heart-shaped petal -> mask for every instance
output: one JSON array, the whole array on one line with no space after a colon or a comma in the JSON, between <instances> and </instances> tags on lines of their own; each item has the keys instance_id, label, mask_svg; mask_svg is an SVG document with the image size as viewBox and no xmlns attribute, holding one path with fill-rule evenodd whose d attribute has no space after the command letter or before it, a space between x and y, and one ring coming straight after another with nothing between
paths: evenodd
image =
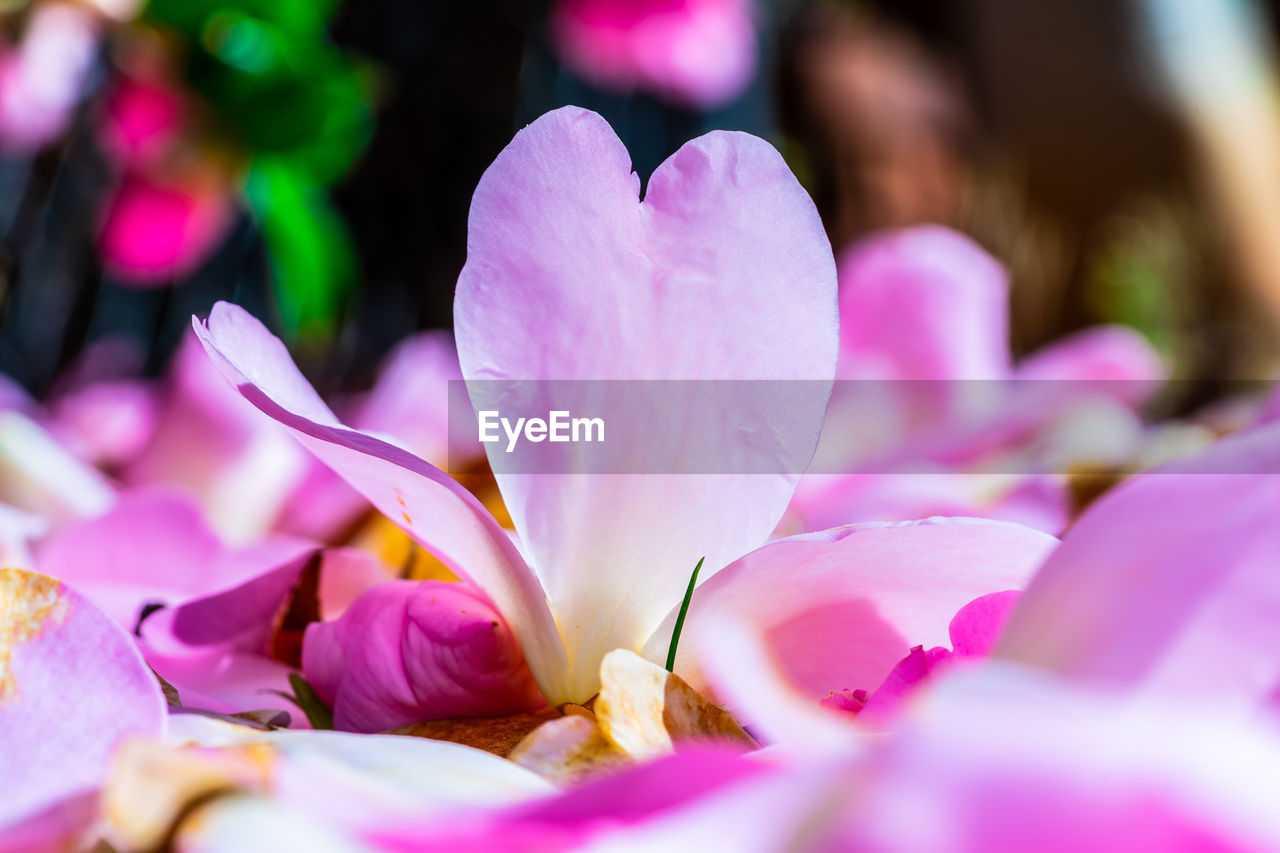
<instances>
[{"instance_id":1,"label":"heart-shaped petal","mask_svg":"<svg viewBox=\"0 0 1280 853\"><path fill-rule=\"evenodd\" d=\"M834 262L814 206L774 148L746 134L713 133L688 143L655 171L643 201L626 150L602 117L584 110L566 107L544 116L519 133L483 176L474 197L469 224L468 255L455 298L455 327L463 372L475 394L476 380L819 380L797 408L771 398L689 423L695 411L676 398L660 398L644 411L605 400L590 415L645 425L641 433L666 436L673 430L720 436L718 447L748 446L768 435L810 454L821 423L837 348ZM502 473L501 451L487 445L506 505L555 607L569 655L571 698L582 702L595 693L602 656L614 648L638 649L669 608L678 602L694 565L703 556L708 575L768 537L794 488L797 471L752 475ZM609 461L622 471L644 448L606 443ZM685 450L678 435L671 444L673 457Z\"/></svg>"}]
</instances>

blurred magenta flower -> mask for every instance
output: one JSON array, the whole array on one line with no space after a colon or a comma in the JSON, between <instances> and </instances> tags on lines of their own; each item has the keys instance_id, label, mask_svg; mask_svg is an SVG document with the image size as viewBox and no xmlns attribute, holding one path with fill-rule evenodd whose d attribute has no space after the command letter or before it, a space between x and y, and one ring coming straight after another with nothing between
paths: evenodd
<instances>
[{"instance_id":1,"label":"blurred magenta flower","mask_svg":"<svg viewBox=\"0 0 1280 853\"><path fill-rule=\"evenodd\" d=\"M737 96L749 83L757 64L757 36L753 22L751 0L559 0L553 8L550 22L552 39L566 65L599 87L622 92L648 91L685 105L706 109L722 105Z\"/></svg>"},{"instance_id":2,"label":"blurred magenta flower","mask_svg":"<svg viewBox=\"0 0 1280 853\"><path fill-rule=\"evenodd\" d=\"M138 287L168 286L193 271L220 243L233 219L234 200L229 187L211 174L162 175L130 170L123 177L105 212L99 240L103 261L109 271L123 282Z\"/></svg>"},{"instance_id":3,"label":"blurred magenta flower","mask_svg":"<svg viewBox=\"0 0 1280 853\"><path fill-rule=\"evenodd\" d=\"M143 164L155 164L165 156L176 141L188 117L189 107L177 83L158 71L146 73L121 73L107 97L101 121L102 143L121 167L131 167Z\"/></svg>"},{"instance_id":4,"label":"blurred magenta flower","mask_svg":"<svg viewBox=\"0 0 1280 853\"><path fill-rule=\"evenodd\" d=\"M834 265L816 211L773 147L745 134L715 133L686 145L654 174L643 203L625 149L599 116L568 107L548 114L520 133L481 180L472 207L468 264L459 282L455 324L464 375L470 378L831 378L836 350ZM242 310L221 303L197 330L214 360L245 397L275 419L457 573L474 581L509 625L544 696L552 703L587 700L597 691L601 658L615 648L639 649L680 600L692 566L705 554L707 575L765 539L790 497L796 475L498 476L499 486L536 574L502 529L474 498L436 468L390 444L342 426L297 372L282 345ZM823 412L816 404L803 415L815 440ZM421 713L430 714L432 698L423 696ZM777 412L751 413L767 423Z\"/></svg>"}]
</instances>

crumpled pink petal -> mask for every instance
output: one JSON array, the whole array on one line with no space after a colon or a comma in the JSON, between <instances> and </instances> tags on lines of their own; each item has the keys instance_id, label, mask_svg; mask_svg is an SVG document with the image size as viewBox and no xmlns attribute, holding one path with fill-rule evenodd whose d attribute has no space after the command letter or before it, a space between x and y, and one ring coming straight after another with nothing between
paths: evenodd
<instances>
[{"instance_id":1,"label":"crumpled pink petal","mask_svg":"<svg viewBox=\"0 0 1280 853\"><path fill-rule=\"evenodd\" d=\"M948 625L959 609L981 595L1024 587L1058 542L1050 535L1014 524L986 520L941 518L894 524L867 524L776 540L739 560L696 589L686 620L693 625L706 614L730 615L763 632L779 667L792 683L816 701L834 691L878 685L914 645L934 646L949 642ZM677 672L697 686L704 684L697 666L703 634L684 635L678 651ZM645 652L652 660L664 660L675 616L674 611L656 632Z\"/></svg>"},{"instance_id":2,"label":"crumpled pink petal","mask_svg":"<svg viewBox=\"0 0 1280 853\"><path fill-rule=\"evenodd\" d=\"M564 62L589 81L604 88L621 91L646 90L688 105L712 109L740 94L750 80L757 63L756 37L750 0L558 0L552 11L550 22L552 39Z\"/></svg>"},{"instance_id":3,"label":"crumpled pink petal","mask_svg":"<svg viewBox=\"0 0 1280 853\"><path fill-rule=\"evenodd\" d=\"M313 624L307 630L303 651L303 672L322 699L333 708L336 729L373 733L425 720L465 716L493 716L541 707L545 702L535 684L513 635L498 612L477 591L462 583L393 581L368 590L337 621Z\"/></svg>"},{"instance_id":4,"label":"crumpled pink petal","mask_svg":"<svg viewBox=\"0 0 1280 853\"><path fill-rule=\"evenodd\" d=\"M576 107L546 114L518 134L484 175L472 200L467 261L455 296L455 325L460 361L467 381L535 379L652 380L787 380L772 387L811 388L810 397L782 407L774 396L754 404L745 393L725 402L741 408L686 426L675 391L642 411L605 401L595 415L643 425L653 443L668 442L674 456L687 448L689 429L721 437L719 446L748 450L778 440L791 452L818 435L837 350L834 263L816 209L773 146L743 133L712 133L688 143L655 171L643 199L625 148L602 117ZM796 473L679 475L503 473L499 448L489 448L506 507L566 631L574 699L585 702L598 688L598 663L612 648L639 648L669 609L679 602L693 566L704 556L704 577L768 538L795 487ZM606 442L601 449L624 470L642 449Z\"/></svg>"},{"instance_id":5,"label":"crumpled pink petal","mask_svg":"<svg viewBox=\"0 0 1280 853\"><path fill-rule=\"evenodd\" d=\"M1108 493L1084 514L1041 570L1015 610L997 650L999 656L1047 668L1086 683L1143 689L1220 704L1250 704L1268 700L1280 685L1280 660L1270 652L1280 640L1275 612L1280 608L1280 589L1274 569L1280 559L1280 526L1275 523L1280 497L1280 425L1270 425L1222 441L1201 454L1134 477Z\"/></svg>"},{"instance_id":6,"label":"crumpled pink petal","mask_svg":"<svg viewBox=\"0 0 1280 853\"><path fill-rule=\"evenodd\" d=\"M0 835L6 827L99 785L117 741L128 735L162 736L166 725L166 704L159 685L128 634L79 592L43 574L3 568L0 572L0 751L4 756L4 772L0 774Z\"/></svg>"}]
</instances>

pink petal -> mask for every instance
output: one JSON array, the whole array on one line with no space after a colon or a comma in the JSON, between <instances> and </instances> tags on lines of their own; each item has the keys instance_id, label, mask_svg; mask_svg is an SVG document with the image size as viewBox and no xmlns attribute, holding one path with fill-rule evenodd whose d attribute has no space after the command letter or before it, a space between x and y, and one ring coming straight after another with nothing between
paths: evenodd
<instances>
[{"instance_id":1,"label":"pink petal","mask_svg":"<svg viewBox=\"0 0 1280 853\"><path fill-rule=\"evenodd\" d=\"M952 649L956 655L963 657L984 657L990 654L1006 625L1013 609L1021 596L1021 591L1009 590L980 596L962 607L951 621L948 628Z\"/></svg>"},{"instance_id":2,"label":"pink petal","mask_svg":"<svg viewBox=\"0 0 1280 853\"><path fill-rule=\"evenodd\" d=\"M996 652L1003 657L1040 665L1088 682L1145 687L1222 702L1265 700L1280 684L1280 660L1271 652L1280 638L1274 613L1280 606L1280 591L1274 568L1280 557L1280 525L1274 523L1280 503L1280 426L1271 426L1222 441L1201 455L1133 478L1102 498L1074 526L1019 602Z\"/></svg>"},{"instance_id":3,"label":"pink petal","mask_svg":"<svg viewBox=\"0 0 1280 853\"><path fill-rule=\"evenodd\" d=\"M551 20L552 38L565 63L596 85L617 91L646 90L673 98L678 102L704 108L716 107L742 92L756 67L756 36L748 0L560 0L553 9Z\"/></svg>"},{"instance_id":4,"label":"pink petal","mask_svg":"<svg viewBox=\"0 0 1280 853\"><path fill-rule=\"evenodd\" d=\"M1136 393L1125 395L1139 402L1166 373L1159 355L1139 332L1124 326L1103 326L1089 329L1064 338L1038 351L1019 363L1015 377L1025 380L1100 381L1131 382Z\"/></svg>"},{"instance_id":5,"label":"pink petal","mask_svg":"<svg viewBox=\"0 0 1280 853\"><path fill-rule=\"evenodd\" d=\"M858 717L860 723L877 728L885 727L897 714L908 697L928 681L936 677L937 672L952 663L952 652L942 647L936 647L926 650L917 645L890 672L883 682L874 690Z\"/></svg>"},{"instance_id":6,"label":"pink petal","mask_svg":"<svg viewBox=\"0 0 1280 853\"><path fill-rule=\"evenodd\" d=\"M801 481L791 505L801 530L812 531L853 523L894 521L939 516L988 518L1019 523L1056 535L1066 527L1070 514L1070 496L1066 485L1058 477L1030 476L1024 478L956 472L887 474L858 473L845 475L807 474Z\"/></svg>"},{"instance_id":7,"label":"pink petal","mask_svg":"<svg viewBox=\"0 0 1280 853\"><path fill-rule=\"evenodd\" d=\"M302 659L306 676L322 698L333 707L335 726L344 731L377 732L416 722L462 716L493 716L540 707L544 702L533 681L516 641L500 616L475 590L458 583L393 581L366 591L338 620L308 627Z\"/></svg>"},{"instance_id":8,"label":"pink petal","mask_svg":"<svg viewBox=\"0 0 1280 853\"><path fill-rule=\"evenodd\" d=\"M0 774L0 828L68 798L100 784L116 742L128 735L161 736L165 730L166 704L158 683L147 667L129 635L79 593L47 576L18 570L0 569L0 715L0 743L4 756L4 772Z\"/></svg>"},{"instance_id":9,"label":"pink petal","mask_svg":"<svg viewBox=\"0 0 1280 853\"><path fill-rule=\"evenodd\" d=\"M453 570L476 581L498 608L518 641L540 686L552 701L566 701L564 653L542 589L504 531L471 495L433 466L390 444L341 426L292 363L283 345L256 320L236 307L222 302L215 306L206 327L196 321L195 328L215 364L246 398L269 416L280 422L309 450L359 490L372 504L402 527Z\"/></svg>"},{"instance_id":10,"label":"pink petal","mask_svg":"<svg viewBox=\"0 0 1280 853\"><path fill-rule=\"evenodd\" d=\"M375 387L362 402L352 424L359 429L391 436L400 444L422 458L444 469L452 454L458 460L482 455L482 448L472 435L451 435L449 428L449 382L463 379L452 337L448 332L437 331L419 334L400 343L383 364Z\"/></svg>"},{"instance_id":11,"label":"pink petal","mask_svg":"<svg viewBox=\"0 0 1280 853\"><path fill-rule=\"evenodd\" d=\"M196 506L180 492L160 488L126 492L108 513L61 528L46 540L37 551L38 566L45 573L76 586L127 630L132 630L143 607L150 603L173 603L206 589L212 568L225 547L215 534L205 525Z\"/></svg>"},{"instance_id":12,"label":"pink petal","mask_svg":"<svg viewBox=\"0 0 1280 853\"><path fill-rule=\"evenodd\" d=\"M222 535L237 543L254 541L270 531L297 492L313 462L309 455L228 385L193 334L184 339L165 379L156 434L143 454L123 472L123 479L130 484L162 482L184 486L198 500L204 515ZM312 501L311 491L299 496Z\"/></svg>"},{"instance_id":13,"label":"pink petal","mask_svg":"<svg viewBox=\"0 0 1280 853\"><path fill-rule=\"evenodd\" d=\"M961 606L984 594L1023 587L1058 542L1051 536L1019 525L976 519L932 519L915 522L861 525L779 540L745 556L698 588L686 619L693 625L705 614L729 614L766 632L773 654L791 682L816 700L833 691L878 685L914 645L935 646L949 642L948 624ZM684 639L679 648L677 671L697 684L702 681L694 665L699 653L696 643ZM658 660L667 652L674 612L655 633L645 653Z\"/></svg>"},{"instance_id":14,"label":"pink petal","mask_svg":"<svg viewBox=\"0 0 1280 853\"><path fill-rule=\"evenodd\" d=\"M713 133L687 144L655 172L642 203L626 150L601 117L580 109L566 108L547 114L519 133L481 179L472 204L468 256L455 299L455 325L462 368L469 381L527 379L830 379L836 351L835 282L831 255L815 209L774 148L744 134ZM566 629L574 698L584 701L596 690L598 661L612 648L638 648L666 612L679 601L694 564L705 555L708 574L762 541L778 520L795 485L793 475L521 475L501 473L500 459L491 456L506 505ZM784 434L790 449L818 434L826 396L815 393L799 407L780 407L775 399L745 405L695 428L730 449ZM665 400L639 411L602 410L598 415L645 426L638 431L669 442L674 459L691 440L686 429L672 435L680 400ZM622 470L641 450L621 443L603 450Z\"/></svg>"},{"instance_id":15,"label":"pink petal","mask_svg":"<svg viewBox=\"0 0 1280 853\"><path fill-rule=\"evenodd\" d=\"M542 799L530 804L511 807L495 814L462 816L452 821L437 821L418 827L411 826L377 830L369 834L380 850L429 853L464 849L545 850L575 849L601 834L623 827L641 824L772 773L766 765L743 760L740 753L709 747L693 747L675 755L645 764L571 788L561 795Z\"/></svg>"},{"instance_id":16,"label":"pink petal","mask_svg":"<svg viewBox=\"0 0 1280 853\"><path fill-rule=\"evenodd\" d=\"M841 333L840 375L845 378L930 380L953 379L1001 379L1009 375L1007 276L997 261L969 238L941 226L922 226L874 236L845 250L839 257Z\"/></svg>"},{"instance_id":17,"label":"pink petal","mask_svg":"<svg viewBox=\"0 0 1280 853\"><path fill-rule=\"evenodd\" d=\"M296 670L256 653L248 653L221 645L187 646L174 640L169 623L173 614L163 611L144 622L140 645L149 665L177 690L184 707L229 714L262 709L285 711L291 715L291 728L307 727L306 718L293 703L274 692L292 693L288 676Z\"/></svg>"}]
</instances>

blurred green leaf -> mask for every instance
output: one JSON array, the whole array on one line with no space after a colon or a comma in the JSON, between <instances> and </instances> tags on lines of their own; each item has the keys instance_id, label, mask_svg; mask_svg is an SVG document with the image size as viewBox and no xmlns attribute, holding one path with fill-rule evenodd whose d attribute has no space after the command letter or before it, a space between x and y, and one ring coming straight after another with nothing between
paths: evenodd
<instances>
[{"instance_id":1,"label":"blurred green leaf","mask_svg":"<svg viewBox=\"0 0 1280 853\"><path fill-rule=\"evenodd\" d=\"M197 41L210 18L226 13L239 14L263 20L272 24L292 36L315 36L323 34L338 5L337 0L149 0L144 14L155 21L177 30Z\"/></svg>"},{"instance_id":2,"label":"blurred green leaf","mask_svg":"<svg viewBox=\"0 0 1280 853\"><path fill-rule=\"evenodd\" d=\"M247 186L248 196L265 238L273 276L273 287L285 334L291 343L321 344L332 338L357 276L357 262L353 243L345 225L322 186L312 180L305 170L281 158L263 158L253 164Z\"/></svg>"}]
</instances>

